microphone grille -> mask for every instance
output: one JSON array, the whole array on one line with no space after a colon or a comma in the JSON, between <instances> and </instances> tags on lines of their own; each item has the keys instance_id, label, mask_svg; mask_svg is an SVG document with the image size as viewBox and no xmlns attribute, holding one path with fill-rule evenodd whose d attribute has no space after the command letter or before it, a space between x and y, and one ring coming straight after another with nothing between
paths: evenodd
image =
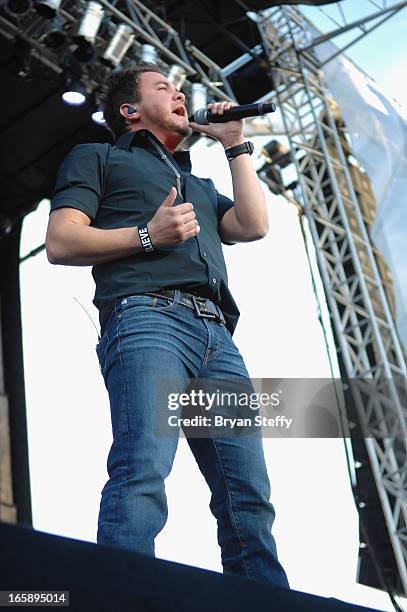
<instances>
[{"instance_id":1,"label":"microphone grille","mask_svg":"<svg viewBox=\"0 0 407 612\"><path fill-rule=\"evenodd\" d=\"M207 110L204 108L197 110L194 114L194 121L199 124L203 125L207 125L210 123L207 119Z\"/></svg>"}]
</instances>

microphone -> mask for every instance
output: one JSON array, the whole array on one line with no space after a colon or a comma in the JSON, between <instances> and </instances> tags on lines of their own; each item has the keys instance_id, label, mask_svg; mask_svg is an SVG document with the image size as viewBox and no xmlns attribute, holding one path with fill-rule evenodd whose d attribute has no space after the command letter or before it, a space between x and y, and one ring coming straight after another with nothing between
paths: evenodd
<instances>
[{"instance_id":1,"label":"microphone","mask_svg":"<svg viewBox=\"0 0 407 612\"><path fill-rule=\"evenodd\" d=\"M256 103L252 104L248 104L235 106L224 112L223 115L212 114L208 109L198 109L189 119L189 120L201 125L207 125L211 123L223 123L231 121L240 120L244 118L260 116L272 112L276 112L276 106L272 103Z\"/></svg>"}]
</instances>

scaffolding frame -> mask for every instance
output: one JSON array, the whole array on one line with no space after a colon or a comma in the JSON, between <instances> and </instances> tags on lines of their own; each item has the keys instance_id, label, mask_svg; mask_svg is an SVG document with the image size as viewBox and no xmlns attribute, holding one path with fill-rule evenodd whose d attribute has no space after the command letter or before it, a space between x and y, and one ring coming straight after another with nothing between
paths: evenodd
<instances>
[{"instance_id":1,"label":"scaffolding frame","mask_svg":"<svg viewBox=\"0 0 407 612\"><path fill-rule=\"evenodd\" d=\"M320 44L338 37L353 30L356 31L356 36L349 42L342 45L336 44L337 51L324 61L321 65L323 66L361 40L366 36L379 27L407 6L407 0L405 0L390 5L389 0L365 0L367 9L371 8L372 12L357 19L349 19L347 6L340 3L333 7L318 7L318 11L322 14L336 26L334 30L328 32L312 38L308 45L302 48L303 51L313 49ZM336 9L338 14L335 19L332 9Z\"/></svg>"},{"instance_id":2,"label":"scaffolding frame","mask_svg":"<svg viewBox=\"0 0 407 612\"><path fill-rule=\"evenodd\" d=\"M312 52L307 31L307 23L299 10L290 6L271 9L258 23L278 85L276 94L284 126L290 145L300 187L298 195L309 225L324 289L345 376L351 380L351 391L357 410L370 463L404 591L407 595L407 498L406 491L407 469L407 426L405 404L406 361L374 255L372 242L362 214L344 153L343 138L338 130L333 113L333 101L323 76L321 64ZM357 224L351 228L350 218Z\"/></svg>"}]
</instances>

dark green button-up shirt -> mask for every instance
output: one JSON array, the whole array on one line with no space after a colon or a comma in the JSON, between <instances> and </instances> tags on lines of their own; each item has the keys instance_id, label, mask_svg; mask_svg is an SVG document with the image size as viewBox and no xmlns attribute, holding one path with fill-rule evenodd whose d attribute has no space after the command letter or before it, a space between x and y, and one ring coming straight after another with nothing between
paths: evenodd
<instances>
[{"instance_id":1,"label":"dark green button-up shirt","mask_svg":"<svg viewBox=\"0 0 407 612\"><path fill-rule=\"evenodd\" d=\"M233 205L233 201L217 192L211 179L198 177L191 174L189 151L179 151L172 155L152 133L146 130L124 133L113 146L107 143L90 143L76 146L65 159L58 173L50 211L63 207L77 208L89 216L93 227L104 229L131 227L150 221L173 185L179 189L173 206L185 202L192 202L200 227L199 234L178 245L160 248L150 253L141 252L93 266L92 272L96 286L94 304L98 308L102 334L109 315L117 300L134 293L175 288L186 290L193 289L202 295L211 299L223 309L228 329L233 333L240 313L227 285L227 273L221 245L219 225L224 213Z\"/></svg>"}]
</instances>

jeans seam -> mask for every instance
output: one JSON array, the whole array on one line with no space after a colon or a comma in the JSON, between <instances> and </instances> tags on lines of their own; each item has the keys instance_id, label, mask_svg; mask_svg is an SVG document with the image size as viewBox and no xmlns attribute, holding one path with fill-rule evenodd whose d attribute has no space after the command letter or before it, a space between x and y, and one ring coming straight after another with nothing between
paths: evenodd
<instances>
[{"instance_id":1,"label":"jeans seam","mask_svg":"<svg viewBox=\"0 0 407 612\"><path fill-rule=\"evenodd\" d=\"M242 539L240 535L238 522L239 523L237 516L235 516L235 512L233 507L232 496L229 486L228 481L223 465L220 454L217 447L216 442L209 427L208 429L210 437L214 447L217 456L224 480L230 504L231 513L237 536L241 549L241 556L242 560L247 576L250 577L251 573L249 567L248 561L245 557L246 551L246 546ZM204 413L202 407L200 405L200 409L203 415Z\"/></svg>"},{"instance_id":2,"label":"jeans seam","mask_svg":"<svg viewBox=\"0 0 407 612\"><path fill-rule=\"evenodd\" d=\"M118 502L123 486L123 478L118 484L116 490L116 494L113 503L112 523L115 524L117 523L117 510ZM125 374L125 370L122 359L121 348L121 339L119 331L119 320L120 319L116 318L116 336L118 340L118 351L120 362L120 366L122 370L123 374ZM125 478L128 479L129 472L130 447L128 434L125 438L127 442L127 459L126 464L127 468ZM128 377L124 376L124 391L127 400L127 393L128 387L127 378ZM127 421L127 431L129 431L129 424ZM127 420L128 418L128 409L127 411ZM120 404L121 409L122 404ZM120 414L119 417L120 420Z\"/></svg>"},{"instance_id":3,"label":"jeans seam","mask_svg":"<svg viewBox=\"0 0 407 612\"><path fill-rule=\"evenodd\" d=\"M207 324L204 319L201 319L204 325L205 332L207 332L207 341L205 349L205 352L201 365L197 374L198 379L203 372L207 364L209 355L210 337L211 337L210 330Z\"/></svg>"},{"instance_id":4,"label":"jeans seam","mask_svg":"<svg viewBox=\"0 0 407 612\"><path fill-rule=\"evenodd\" d=\"M105 337L105 348L103 352L103 356L102 360L101 369L102 375L107 361L108 351L110 340L107 327L106 328L103 337L104 339Z\"/></svg>"},{"instance_id":5,"label":"jeans seam","mask_svg":"<svg viewBox=\"0 0 407 612\"><path fill-rule=\"evenodd\" d=\"M125 384L124 385L126 413L127 434L126 438L127 442L127 460L126 464L127 468L126 473L126 478L128 481L129 475L130 451L130 438L129 434L130 430L129 416L128 387L128 379L126 370L123 364L121 348L121 338L118 327L117 329L118 349L120 360L120 366L122 370L124 377ZM120 489L122 486L121 482Z\"/></svg>"},{"instance_id":6,"label":"jeans seam","mask_svg":"<svg viewBox=\"0 0 407 612\"><path fill-rule=\"evenodd\" d=\"M211 355L208 359L208 361L218 356L222 349L222 344L217 339L216 341L216 347L217 347L215 351L211 351ZM222 324L214 321L213 323L219 327L221 327L224 325ZM211 326L211 322L209 320L208 325L209 328ZM216 333L215 336L216 338Z\"/></svg>"}]
</instances>

